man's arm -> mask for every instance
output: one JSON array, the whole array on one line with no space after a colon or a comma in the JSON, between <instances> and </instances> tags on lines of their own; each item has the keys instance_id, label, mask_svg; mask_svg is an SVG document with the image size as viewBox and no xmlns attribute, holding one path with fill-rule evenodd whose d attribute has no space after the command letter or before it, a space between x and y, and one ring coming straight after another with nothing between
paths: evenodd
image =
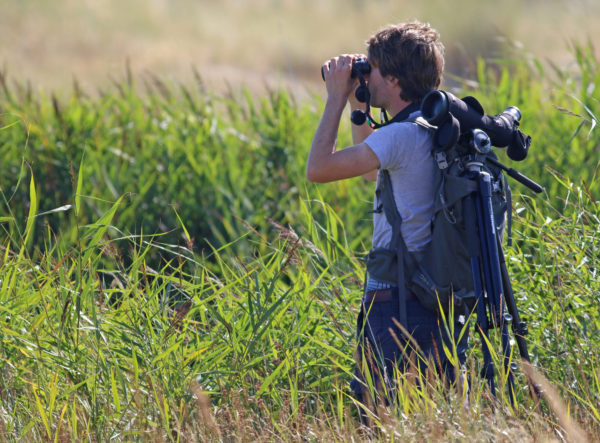
<instances>
[{"instance_id":1,"label":"man's arm","mask_svg":"<svg viewBox=\"0 0 600 443\"><path fill-rule=\"evenodd\" d=\"M377 179L378 173L378 169L375 169L371 171L362 175L363 178L369 181L371 181L375 182Z\"/></svg>"},{"instance_id":2,"label":"man's arm","mask_svg":"<svg viewBox=\"0 0 600 443\"><path fill-rule=\"evenodd\" d=\"M374 131L368 124L358 125L352 124L351 127L352 135L352 139L354 144L359 144L363 142ZM351 107L351 111L358 110L365 111L366 107L365 104L361 103L355 98L354 94L351 94L348 101L349 101ZM375 169L362 175L363 178L370 181L376 181L378 172L379 170Z\"/></svg>"},{"instance_id":3,"label":"man's arm","mask_svg":"<svg viewBox=\"0 0 600 443\"><path fill-rule=\"evenodd\" d=\"M337 136L341 116L349 96L354 89L355 83L350 77L352 56L343 56L332 59L324 65L324 73L328 95L323 115L314 136L308 158L306 174L308 180L321 183L359 176L370 173L379 167L379 160L370 147L362 141L350 147L337 151L336 146Z\"/></svg>"},{"instance_id":4,"label":"man's arm","mask_svg":"<svg viewBox=\"0 0 600 443\"><path fill-rule=\"evenodd\" d=\"M351 127L353 144L357 144L362 143L374 130L367 124L357 125L352 123ZM353 98L353 94L352 93L349 100L351 111L358 110L365 111L366 106L355 99L357 98Z\"/></svg>"},{"instance_id":5,"label":"man's arm","mask_svg":"<svg viewBox=\"0 0 600 443\"><path fill-rule=\"evenodd\" d=\"M377 170L380 164L378 158L370 147L363 142L338 151L336 149L336 139L341 115L345 105L345 99L328 99L325 110L312 142L307 164L307 180L321 183L360 176Z\"/></svg>"}]
</instances>

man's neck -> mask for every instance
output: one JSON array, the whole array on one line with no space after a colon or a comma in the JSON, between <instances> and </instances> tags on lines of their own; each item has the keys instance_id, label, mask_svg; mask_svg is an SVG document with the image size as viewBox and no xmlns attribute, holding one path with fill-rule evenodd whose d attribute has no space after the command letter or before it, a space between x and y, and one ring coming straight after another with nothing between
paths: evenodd
<instances>
[{"instance_id":1,"label":"man's neck","mask_svg":"<svg viewBox=\"0 0 600 443\"><path fill-rule=\"evenodd\" d=\"M398 114L399 113L404 109L411 104L411 102L405 101L399 98L397 100L393 100L386 108L386 110L389 114L393 116Z\"/></svg>"}]
</instances>

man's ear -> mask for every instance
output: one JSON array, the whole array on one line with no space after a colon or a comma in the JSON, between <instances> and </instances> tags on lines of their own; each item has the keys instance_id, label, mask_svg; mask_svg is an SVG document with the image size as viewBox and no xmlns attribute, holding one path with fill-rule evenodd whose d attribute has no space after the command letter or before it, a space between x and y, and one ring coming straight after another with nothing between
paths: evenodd
<instances>
[{"instance_id":1,"label":"man's ear","mask_svg":"<svg viewBox=\"0 0 600 443\"><path fill-rule=\"evenodd\" d=\"M385 81L391 86L398 86L399 83L398 78L395 77L391 75L387 75L385 78Z\"/></svg>"}]
</instances>

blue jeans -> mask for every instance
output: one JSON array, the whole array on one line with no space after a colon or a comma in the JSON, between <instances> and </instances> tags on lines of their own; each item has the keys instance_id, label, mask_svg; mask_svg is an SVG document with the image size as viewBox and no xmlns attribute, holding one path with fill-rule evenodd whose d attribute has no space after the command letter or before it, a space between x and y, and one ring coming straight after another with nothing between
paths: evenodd
<instances>
[{"instance_id":1,"label":"blue jeans","mask_svg":"<svg viewBox=\"0 0 600 443\"><path fill-rule=\"evenodd\" d=\"M355 378L351 383L351 388L357 397L368 391L361 370L362 357L366 358L367 366L376 385L386 383L389 388L393 388L395 367L403 374L408 368L410 352L415 352L414 347L392 320L399 318L399 307L398 288L392 288L392 301L379 302L375 301L369 305L363 304L357 323L358 351L359 355ZM447 333L441 317L436 313L423 307L413 295L409 294L406 301L407 325L403 325L418 345L424 358L416 358L417 362L422 372L432 356L438 374L442 375L451 382L455 381L454 367L445 356L442 343L452 350L452 341ZM459 361L462 366L466 359L467 335L466 331L459 344L458 337L463 326L455 322L454 342L456 343ZM394 338L390 330L394 332L400 344Z\"/></svg>"}]
</instances>

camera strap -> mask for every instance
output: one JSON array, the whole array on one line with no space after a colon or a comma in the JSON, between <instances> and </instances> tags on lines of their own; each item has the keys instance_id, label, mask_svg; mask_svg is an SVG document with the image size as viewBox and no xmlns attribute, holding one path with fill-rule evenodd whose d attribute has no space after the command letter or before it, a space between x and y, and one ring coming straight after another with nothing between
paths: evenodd
<instances>
[{"instance_id":1,"label":"camera strap","mask_svg":"<svg viewBox=\"0 0 600 443\"><path fill-rule=\"evenodd\" d=\"M420 110L420 104L416 103L411 103L392 118L390 119L385 118L383 122L379 123L375 123L371 117L368 118L371 122L370 126L374 129L378 129L393 123L404 122L413 122L416 120L410 118L409 119L410 115ZM383 112L386 117L388 116L384 108Z\"/></svg>"}]
</instances>

